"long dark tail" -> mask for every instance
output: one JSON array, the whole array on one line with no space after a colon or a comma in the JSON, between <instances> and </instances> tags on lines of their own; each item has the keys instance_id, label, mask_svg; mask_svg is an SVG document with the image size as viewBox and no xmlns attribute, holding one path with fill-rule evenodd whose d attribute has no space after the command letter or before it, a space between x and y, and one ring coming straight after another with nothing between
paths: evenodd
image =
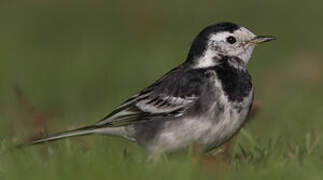
<instances>
[{"instance_id":1,"label":"long dark tail","mask_svg":"<svg viewBox=\"0 0 323 180\"><path fill-rule=\"evenodd\" d=\"M59 133L58 133L37 139L31 141L23 144L21 144L17 146L15 146L19 148L24 147L30 145L40 144L46 142L58 140L70 137L87 135L92 134L98 129L98 126L92 125L90 126L88 126L80 128L73 130L66 131Z\"/></svg>"}]
</instances>

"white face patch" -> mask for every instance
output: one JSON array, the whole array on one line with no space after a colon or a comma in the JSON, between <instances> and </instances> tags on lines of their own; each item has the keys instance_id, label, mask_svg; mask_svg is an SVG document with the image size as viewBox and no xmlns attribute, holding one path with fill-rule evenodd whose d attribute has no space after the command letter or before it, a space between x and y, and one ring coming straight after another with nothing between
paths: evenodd
<instances>
[{"instance_id":1,"label":"white face patch","mask_svg":"<svg viewBox=\"0 0 323 180\"><path fill-rule=\"evenodd\" d=\"M228 32L219 32L215 34L211 34L209 37L209 40L207 44L207 47L202 56L203 57L200 57L196 66L198 68L208 67L216 65L216 63L214 59L214 57L219 57L219 55L232 56L238 57L242 60L247 64L250 58L252 53L255 46L255 44L249 43L248 42L257 36L247 29L243 27L240 27L240 28L233 32L234 33ZM227 41L227 38L231 36L235 38L236 42L232 44Z\"/></svg>"},{"instance_id":2,"label":"white face patch","mask_svg":"<svg viewBox=\"0 0 323 180\"><path fill-rule=\"evenodd\" d=\"M216 65L216 62L214 61L214 57L219 55L217 54L212 50L211 49L207 49L204 53L202 57L198 60L198 64L194 67L199 68L204 68L214 66Z\"/></svg>"}]
</instances>

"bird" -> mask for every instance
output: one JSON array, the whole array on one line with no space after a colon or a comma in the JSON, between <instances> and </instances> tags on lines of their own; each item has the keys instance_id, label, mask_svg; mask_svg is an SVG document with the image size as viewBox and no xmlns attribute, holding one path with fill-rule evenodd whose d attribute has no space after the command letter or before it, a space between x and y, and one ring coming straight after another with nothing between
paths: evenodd
<instances>
[{"instance_id":1,"label":"bird","mask_svg":"<svg viewBox=\"0 0 323 180\"><path fill-rule=\"evenodd\" d=\"M194 38L186 58L182 63L168 72L156 81L122 103L106 116L94 124L76 129L62 132L29 141L28 146L75 136L95 134L119 136L136 143L143 147L149 154L153 155L159 152L172 152L186 149L194 142L204 153L216 148L224 143L237 134L246 122L248 114L253 103L254 89L251 77L246 67L254 49L259 44L273 40L274 36L258 36L243 26L230 22L221 22L206 27Z\"/></svg>"}]
</instances>

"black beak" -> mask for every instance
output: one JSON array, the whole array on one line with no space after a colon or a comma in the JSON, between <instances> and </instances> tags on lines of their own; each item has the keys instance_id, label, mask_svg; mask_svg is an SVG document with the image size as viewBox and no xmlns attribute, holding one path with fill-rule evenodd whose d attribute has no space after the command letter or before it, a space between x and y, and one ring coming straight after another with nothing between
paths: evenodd
<instances>
[{"instance_id":1,"label":"black beak","mask_svg":"<svg viewBox=\"0 0 323 180\"><path fill-rule=\"evenodd\" d=\"M268 42L277 39L273 36L257 36L251 40L250 43L259 44L264 42Z\"/></svg>"}]
</instances>

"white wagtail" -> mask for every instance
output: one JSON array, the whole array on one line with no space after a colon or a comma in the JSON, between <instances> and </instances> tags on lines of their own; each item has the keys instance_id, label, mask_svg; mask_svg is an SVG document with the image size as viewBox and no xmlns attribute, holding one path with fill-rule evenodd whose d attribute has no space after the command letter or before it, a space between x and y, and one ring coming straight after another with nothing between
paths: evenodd
<instances>
[{"instance_id":1,"label":"white wagtail","mask_svg":"<svg viewBox=\"0 0 323 180\"><path fill-rule=\"evenodd\" d=\"M168 152L174 151L188 147L193 142L205 151L208 151L224 143L237 133L244 124L253 101L253 87L250 75L247 70L247 64L256 45L260 43L273 40L273 36L257 36L247 29L234 23L226 22L205 27L197 36L192 44L185 62L170 71L155 82L130 98L97 123L81 128L64 132L33 140L28 144L35 144L75 136L94 134L116 135L138 143L144 147L152 154L163 151Z\"/></svg>"}]
</instances>

